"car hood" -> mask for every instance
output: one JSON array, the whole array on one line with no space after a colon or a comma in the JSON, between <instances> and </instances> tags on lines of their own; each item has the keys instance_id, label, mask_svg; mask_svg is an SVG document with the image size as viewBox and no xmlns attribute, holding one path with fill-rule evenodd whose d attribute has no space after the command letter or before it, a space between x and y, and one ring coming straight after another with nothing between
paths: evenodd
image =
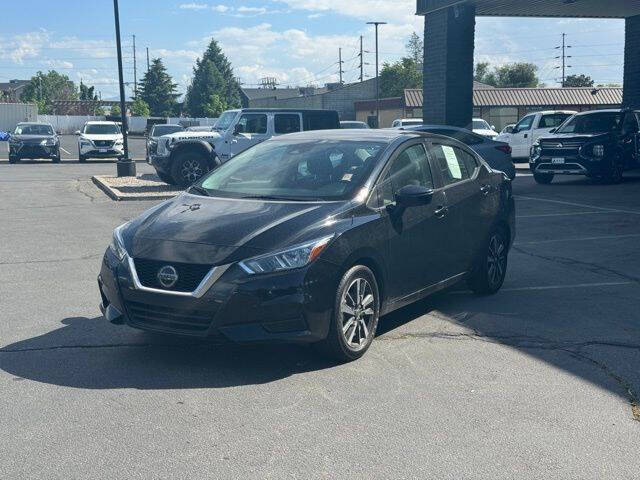
<instances>
[{"instance_id":1,"label":"car hood","mask_svg":"<svg viewBox=\"0 0 640 480\"><path fill-rule=\"evenodd\" d=\"M142 214L125 229L125 246L133 257L183 262L220 264L229 263L331 234L352 220L343 214L354 205L350 202L295 202L248 200L198 196L184 193Z\"/></svg>"},{"instance_id":2,"label":"car hood","mask_svg":"<svg viewBox=\"0 0 640 480\"><path fill-rule=\"evenodd\" d=\"M490 137L494 137L499 135L496 131L489 129L474 129L473 132L479 135Z\"/></svg>"},{"instance_id":3,"label":"car hood","mask_svg":"<svg viewBox=\"0 0 640 480\"><path fill-rule=\"evenodd\" d=\"M190 132L185 131L181 132L177 132L170 134L164 135L158 138L175 138L181 140L185 139L189 139L196 138L194 139L203 138L208 138L206 139L215 138L220 138L221 136L219 132L204 131L200 132L196 131Z\"/></svg>"},{"instance_id":4,"label":"car hood","mask_svg":"<svg viewBox=\"0 0 640 480\"><path fill-rule=\"evenodd\" d=\"M122 134L82 134L81 137L87 139L94 141L97 140L109 140L113 141L124 138Z\"/></svg>"},{"instance_id":5,"label":"car hood","mask_svg":"<svg viewBox=\"0 0 640 480\"><path fill-rule=\"evenodd\" d=\"M555 134L547 136L540 137L539 139L540 143L545 142L561 141L566 139L570 139L574 141L582 141L586 142L591 140L606 139L610 137L610 133L579 134L570 133L564 134Z\"/></svg>"},{"instance_id":6,"label":"car hood","mask_svg":"<svg viewBox=\"0 0 640 480\"><path fill-rule=\"evenodd\" d=\"M41 141L47 139L54 138L54 135L11 135L12 139L21 141L26 142L32 142Z\"/></svg>"}]
</instances>

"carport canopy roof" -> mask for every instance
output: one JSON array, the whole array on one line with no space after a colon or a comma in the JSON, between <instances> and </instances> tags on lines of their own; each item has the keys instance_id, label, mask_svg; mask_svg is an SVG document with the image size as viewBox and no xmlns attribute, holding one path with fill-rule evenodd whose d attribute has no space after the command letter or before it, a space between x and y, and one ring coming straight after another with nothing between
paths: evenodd
<instances>
[{"instance_id":1,"label":"carport canopy roof","mask_svg":"<svg viewBox=\"0 0 640 480\"><path fill-rule=\"evenodd\" d=\"M572 17L595 18L623 18L640 15L640 0L529 0L525 1L521 0L417 0L417 14L422 15L447 7L457 5L476 5L476 16L545 17Z\"/></svg>"}]
</instances>

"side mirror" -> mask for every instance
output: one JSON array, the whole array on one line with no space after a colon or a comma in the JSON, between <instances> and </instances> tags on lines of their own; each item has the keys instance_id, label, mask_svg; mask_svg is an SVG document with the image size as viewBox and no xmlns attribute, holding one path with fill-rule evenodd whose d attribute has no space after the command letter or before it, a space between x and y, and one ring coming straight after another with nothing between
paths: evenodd
<instances>
[{"instance_id":1,"label":"side mirror","mask_svg":"<svg viewBox=\"0 0 640 480\"><path fill-rule=\"evenodd\" d=\"M431 202L433 195L433 190L423 186L415 185L407 185L399 189L395 196L397 206L402 207L411 207L415 206L426 205Z\"/></svg>"},{"instance_id":2,"label":"side mirror","mask_svg":"<svg viewBox=\"0 0 640 480\"><path fill-rule=\"evenodd\" d=\"M514 133L514 127L510 126L508 126L507 128L506 126L505 132L510 134L513 133Z\"/></svg>"},{"instance_id":3,"label":"side mirror","mask_svg":"<svg viewBox=\"0 0 640 480\"><path fill-rule=\"evenodd\" d=\"M80 130L77 130L73 133L76 135L81 135L81 134Z\"/></svg>"},{"instance_id":4,"label":"side mirror","mask_svg":"<svg viewBox=\"0 0 640 480\"><path fill-rule=\"evenodd\" d=\"M495 125L491 125L491 127L490 125L491 129L495 131L496 128Z\"/></svg>"}]
</instances>

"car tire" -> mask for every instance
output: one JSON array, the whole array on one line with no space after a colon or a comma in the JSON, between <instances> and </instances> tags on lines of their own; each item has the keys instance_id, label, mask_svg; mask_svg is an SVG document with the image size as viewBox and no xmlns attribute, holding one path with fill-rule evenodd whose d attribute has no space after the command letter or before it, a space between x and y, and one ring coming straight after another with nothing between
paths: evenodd
<instances>
[{"instance_id":1,"label":"car tire","mask_svg":"<svg viewBox=\"0 0 640 480\"><path fill-rule=\"evenodd\" d=\"M59 149L55 157L52 157L52 162L55 163L60 163L61 161L61 155Z\"/></svg>"},{"instance_id":2,"label":"car tire","mask_svg":"<svg viewBox=\"0 0 640 480\"><path fill-rule=\"evenodd\" d=\"M348 362L360 358L367 351L375 336L378 324L380 307L380 297L376 279L372 271L364 265L355 265L345 272L340 281L337 288L332 317L327 338L318 345L323 353L341 362Z\"/></svg>"},{"instance_id":3,"label":"car tire","mask_svg":"<svg viewBox=\"0 0 640 480\"><path fill-rule=\"evenodd\" d=\"M175 185L184 188L193 184L197 181L209 171L208 161L203 154L187 151L178 154L172 163L171 172L171 176Z\"/></svg>"},{"instance_id":4,"label":"car tire","mask_svg":"<svg viewBox=\"0 0 640 480\"><path fill-rule=\"evenodd\" d=\"M539 184L550 184L554 178L554 174L552 173L535 173L534 171L533 177L534 175L534 180Z\"/></svg>"},{"instance_id":5,"label":"car tire","mask_svg":"<svg viewBox=\"0 0 640 480\"><path fill-rule=\"evenodd\" d=\"M19 157L15 156L9 156L9 158L8 160L10 164L14 164L18 162L20 159Z\"/></svg>"},{"instance_id":6,"label":"car tire","mask_svg":"<svg viewBox=\"0 0 640 480\"><path fill-rule=\"evenodd\" d=\"M502 287L506 274L508 259L508 251L509 247L506 231L502 228L496 228L490 234L477 260L472 273L467 282L468 287L475 293L481 295L490 295L495 293Z\"/></svg>"},{"instance_id":7,"label":"car tire","mask_svg":"<svg viewBox=\"0 0 640 480\"><path fill-rule=\"evenodd\" d=\"M79 154L78 158L79 162L83 163L87 161L87 157L79 153Z\"/></svg>"},{"instance_id":8,"label":"car tire","mask_svg":"<svg viewBox=\"0 0 640 480\"><path fill-rule=\"evenodd\" d=\"M173 184L173 179L169 174L162 172L156 172L160 180L168 184Z\"/></svg>"},{"instance_id":9,"label":"car tire","mask_svg":"<svg viewBox=\"0 0 640 480\"><path fill-rule=\"evenodd\" d=\"M618 157L612 162L611 169L606 175L604 180L610 184L618 184L622 182L623 178L624 166L622 160Z\"/></svg>"}]
</instances>

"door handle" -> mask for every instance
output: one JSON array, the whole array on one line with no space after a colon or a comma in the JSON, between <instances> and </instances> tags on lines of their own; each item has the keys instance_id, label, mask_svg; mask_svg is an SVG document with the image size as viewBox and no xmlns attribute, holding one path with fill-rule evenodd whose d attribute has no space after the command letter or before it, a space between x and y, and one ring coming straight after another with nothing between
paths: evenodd
<instances>
[{"instance_id":1,"label":"door handle","mask_svg":"<svg viewBox=\"0 0 640 480\"><path fill-rule=\"evenodd\" d=\"M448 208L445 206L438 206L434 212L434 215L438 218L444 218L448 212Z\"/></svg>"},{"instance_id":2,"label":"door handle","mask_svg":"<svg viewBox=\"0 0 640 480\"><path fill-rule=\"evenodd\" d=\"M486 196L487 195L491 192L492 188L490 185L483 185L480 189L481 193Z\"/></svg>"}]
</instances>

